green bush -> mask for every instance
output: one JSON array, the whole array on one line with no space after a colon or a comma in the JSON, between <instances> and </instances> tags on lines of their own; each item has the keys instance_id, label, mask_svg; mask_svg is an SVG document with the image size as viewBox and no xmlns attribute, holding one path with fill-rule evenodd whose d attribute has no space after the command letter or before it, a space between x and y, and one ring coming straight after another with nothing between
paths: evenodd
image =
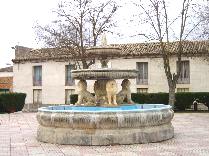
<instances>
[{"instance_id":1,"label":"green bush","mask_svg":"<svg viewBox=\"0 0 209 156\"><path fill-rule=\"evenodd\" d=\"M2 104L1 99L0 100L0 113L3 112L5 112L5 110Z\"/></svg>"},{"instance_id":2,"label":"green bush","mask_svg":"<svg viewBox=\"0 0 209 156\"><path fill-rule=\"evenodd\" d=\"M209 107L209 92L187 92L183 93L176 93L175 95L176 99L174 107L176 107L173 109L180 110L184 110L188 108L191 108L191 104L192 105L194 100L198 99L199 101L199 102L203 103ZM139 104L145 103L150 104L154 103L159 104L168 104L169 94L167 93L132 93L132 100L136 103L141 103Z\"/></svg>"},{"instance_id":3,"label":"green bush","mask_svg":"<svg viewBox=\"0 0 209 156\"><path fill-rule=\"evenodd\" d=\"M168 102L168 93L132 93L132 100L136 103L143 104L147 103L148 104L167 104Z\"/></svg>"},{"instance_id":4,"label":"green bush","mask_svg":"<svg viewBox=\"0 0 209 156\"><path fill-rule=\"evenodd\" d=\"M184 93L176 93L176 97L175 108L179 110L184 110L191 107L191 106L196 99L198 99L200 103L203 103L207 105L208 107L209 101L209 93L207 92L186 92Z\"/></svg>"},{"instance_id":5,"label":"green bush","mask_svg":"<svg viewBox=\"0 0 209 156\"><path fill-rule=\"evenodd\" d=\"M70 102L71 104L75 104L76 103L78 99L78 95L76 94L71 94L70 97Z\"/></svg>"},{"instance_id":6,"label":"green bush","mask_svg":"<svg viewBox=\"0 0 209 156\"><path fill-rule=\"evenodd\" d=\"M176 99L175 104L175 109L180 110L184 110L191 107L192 104L195 99L195 97L193 97L193 93L187 92L183 93L176 93L175 95Z\"/></svg>"},{"instance_id":7,"label":"green bush","mask_svg":"<svg viewBox=\"0 0 209 156\"><path fill-rule=\"evenodd\" d=\"M184 93L176 93L175 95L176 99L175 104L175 110L184 110L188 108L190 108L193 103L194 100L198 99L199 101L199 102L203 103L209 107L209 92L186 92ZM132 93L132 99L135 103L144 104L168 104L169 94L167 93ZM71 103L74 104L76 103L78 99L78 95L76 94L70 95Z\"/></svg>"},{"instance_id":8,"label":"green bush","mask_svg":"<svg viewBox=\"0 0 209 156\"><path fill-rule=\"evenodd\" d=\"M7 93L3 94L0 94L0 107L2 110L3 111L9 112L12 111L21 111L23 109L25 102L26 94L24 93Z\"/></svg>"}]
</instances>

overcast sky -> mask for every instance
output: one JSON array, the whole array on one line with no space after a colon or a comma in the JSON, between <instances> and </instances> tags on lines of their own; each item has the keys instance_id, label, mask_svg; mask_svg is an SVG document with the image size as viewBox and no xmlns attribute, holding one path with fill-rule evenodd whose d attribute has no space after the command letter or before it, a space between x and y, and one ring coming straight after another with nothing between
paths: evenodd
<instances>
[{"instance_id":1,"label":"overcast sky","mask_svg":"<svg viewBox=\"0 0 209 156\"><path fill-rule=\"evenodd\" d=\"M11 49L11 47L19 44L20 45L34 48L38 46L35 40L35 36L33 28L32 28L34 24L37 20L41 22L42 23L46 23L51 21L52 13L52 8L56 8L57 2L57 0L4 0L0 2L0 18L1 22L0 27L0 67L2 67L6 66L6 63L11 63L11 59L15 58L14 57L14 50Z\"/></svg>"},{"instance_id":2,"label":"overcast sky","mask_svg":"<svg viewBox=\"0 0 209 156\"><path fill-rule=\"evenodd\" d=\"M55 16L51 11L56 8L59 0L2 0L0 3L0 17L1 21L0 28L0 67L5 67L7 63L12 64L11 59L14 59L14 50L10 48L16 45L19 45L34 48L41 47L37 43L35 33L33 27L37 20L40 24L46 24L51 22ZM129 36L138 30L143 29L139 26L131 24L129 20L136 11L137 13L137 9L134 9L133 4L129 2L133 0L116 0L119 4L123 6L118 11L117 17L118 25L116 31L124 35L120 37L108 35L107 38L108 43L122 43L139 42L138 38L133 38ZM172 7L169 11L176 12L179 5L178 1L183 1L181 0L173 0Z\"/></svg>"}]
</instances>

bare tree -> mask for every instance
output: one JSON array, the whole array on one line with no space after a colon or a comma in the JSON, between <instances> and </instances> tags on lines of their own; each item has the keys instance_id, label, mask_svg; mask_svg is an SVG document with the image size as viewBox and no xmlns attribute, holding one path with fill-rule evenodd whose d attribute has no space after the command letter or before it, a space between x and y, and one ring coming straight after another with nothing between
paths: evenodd
<instances>
[{"instance_id":1,"label":"bare tree","mask_svg":"<svg viewBox=\"0 0 209 156\"><path fill-rule=\"evenodd\" d=\"M105 1L107 2L97 4L97 2L92 0L71 0L65 1L58 4L58 9L54 12L58 15L58 19L50 24L45 26L42 26L38 24L35 27L36 32L38 37L40 41L44 41L47 47L53 47L60 48L60 50L66 50L74 59L77 63L77 67L87 69L91 65L95 63L95 60L89 58L86 52L86 47L92 46L96 46L98 39L103 32L107 32L110 28L115 26L115 21L114 23L113 18L118 8L117 4L113 0Z\"/></svg>"},{"instance_id":2,"label":"bare tree","mask_svg":"<svg viewBox=\"0 0 209 156\"><path fill-rule=\"evenodd\" d=\"M199 16L200 20L204 21L201 23L201 27L202 33L201 32L200 37L205 39L209 39L209 8L208 4L209 6L209 1L207 1L206 4L199 6L200 10L199 8L200 12L199 10Z\"/></svg>"},{"instance_id":3,"label":"bare tree","mask_svg":"<svg viewBox=\"0 0 209 156\"><path fill-rule=\"evenodd\" d=\"M183 43L189 35L200 23L200 21L192 22L190 13L190 8L192 12L193 7L191 3L191 0L183 0L181 6L182 7L180 12L178 16L174 18L169 17L168 11L168 7L165 0L149 0L149 6L145 8L144 4L140 3L141 4L136 4L139 8L143 10L143 14L145 15L145 21L147 24L148 22L151 27L153 31L153 33L148 35L144 34L147 37L151 38L151 40L157 40L159 43L160 49L160 53L163 59L164 69L166 76L169 88L169 104L173 107L174 107L175 99L175 91L176 85L180 75L183 49ZM170 43L170 39L177 41L176 43L178 48L177 49L175 53L176 53L177 59L177 72L172 72L171 70L170 59L173 55L170 48L169 49ZM173 29L172 26L175 22L175 29L179 29L178 35L176 35L176 30ZM188 24L190 21L190 25Z\"/></svg>"}]
</instances>

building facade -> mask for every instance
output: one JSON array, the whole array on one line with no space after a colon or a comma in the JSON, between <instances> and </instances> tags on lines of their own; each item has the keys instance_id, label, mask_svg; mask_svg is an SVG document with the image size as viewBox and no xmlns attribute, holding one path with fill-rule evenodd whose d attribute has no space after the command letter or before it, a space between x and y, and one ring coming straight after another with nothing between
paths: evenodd
<instances>
[{"instance_id":1,"label":"building facade","mask_svg":"<svg viewBox=\"0 0 209 156\"><path fill-rule=\"evenodd\" d=\"M70 56L66 52L58 51L55 49L44 49L34 50L22 47L16 47L16 52L13 69L14 71L14 92L23 92L27 94L26 101L27 104L34 104L38 103L45 104L69 104L69 95L75 93L76 93L76 85L77 81L72 80L71 73L72 67L70 64L73 62ZM168 85L164 70L163 60L158 50L158 43L140 43L138 44L129 44L113 45L121 48L121 55L110 60L109 68L124 69L135 69L139 70L137 78L131 80L131 92L147 93L168 92ZM202 41L198 42L186 42L184 45L185 50L182 60L181 74L176 89L177 92L209 92L209 84L207 81L209 77L209 61L206 59L208 55L208 49L209 45L207 41ZM172 72L176 72L177 68L177 59L174 54L170 59L171 69ZM93 87L94 81L87 81L89 91L93 93ZM100 64L97 60L96 63L90 68L95 68ZM175 53L176 44L173 44L171 48L173 48L173 52ZM120 85L122 80L117 80L120 91Z\"/></svg>"}]
</instances>

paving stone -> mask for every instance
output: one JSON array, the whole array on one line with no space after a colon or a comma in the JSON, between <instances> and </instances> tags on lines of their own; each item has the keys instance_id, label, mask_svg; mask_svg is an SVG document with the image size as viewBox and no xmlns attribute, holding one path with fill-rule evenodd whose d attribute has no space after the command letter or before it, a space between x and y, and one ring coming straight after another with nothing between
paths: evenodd
<instances>
[{"instance_id":1,"label":"paving stone","mask_svg":"<svg viewBox=\"0 0 209 156\"><path fill-rule=\"evenodd\" d=\"M183 156L209 156L209 113L175 113L173 121L172 121L174 128L175 135L173 139L157 143L141 144L128 145L102 146L86 146L64 145L50 144L38 142L36 139L36 132L38 124L36 118L36 113L27 113L17 112L19 113L7 114L0 114L0 156L139 156Z\"/></svg>"}]
</instances>

